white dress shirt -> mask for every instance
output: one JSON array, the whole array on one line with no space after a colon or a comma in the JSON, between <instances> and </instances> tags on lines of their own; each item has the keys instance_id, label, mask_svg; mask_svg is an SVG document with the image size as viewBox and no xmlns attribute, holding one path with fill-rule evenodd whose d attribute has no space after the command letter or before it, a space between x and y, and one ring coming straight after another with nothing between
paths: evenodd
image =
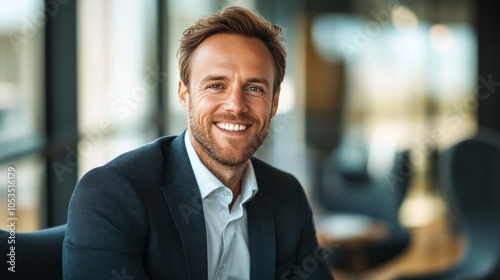
<instances>
[{"instance_id":1,"label":"white dress shirt","mask_svg":"<svg viewBox=\"0 0 500 280\"><path fill-rule=\"evenodd\" d=\"M231 209L228 208L233 198L232 191L221 183L206 167L201 161L191 143L188 131L185 135L185 143L189 159L191 163L201 195L206 227L207 241L207 249L208 279L250 279L250 255L248 245L248 234L247 217L245 205L256 193L258 189L257 183L253 167L250 160L242 178L241 191Z\"/></svg>"}]
</instances>

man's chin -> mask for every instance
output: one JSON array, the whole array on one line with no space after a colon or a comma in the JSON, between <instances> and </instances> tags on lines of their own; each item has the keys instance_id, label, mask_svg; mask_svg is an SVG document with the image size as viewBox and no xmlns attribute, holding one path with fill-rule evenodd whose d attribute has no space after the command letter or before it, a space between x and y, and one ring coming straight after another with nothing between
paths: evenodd
<instances>
[{"instance_id":1,"label":"man's chin","mask_svg":"<svg viewBox=\"0 0 500 280\"><path fill-rule=\"evenodd\" d=\"M240 161L241 160L227 159L218 159L217 161L221 164L227 167L239 167L245 164L248 160Z\"/></svg>"},{"instance_id":2,"label":"man's chin","mask_svg":"<svg viewBox=\"0 0 500 280\"><path fill-rule=\"evenodd\" d=\"M229 149L225 148L221 148L218 153L214 156L215 160L224 165L233 167L236 166L240 166L247 162L251 156L253 154L247 153L242 153L241 150L236 150L232 148Z\"/></svg>"},{"instance_id":3,"label":"man's chin","mask_svg":"<svg viewBox=\"0 0 500 280\"><path fill-rule=\"evenodd\" d=\"M219 135L216 133L211 133L204 143L200 142L212 159L225 166L234 167L240 166L246 163L256 151L260 145L260 144L257 138L239 137L228 137L224 135Z\"/></svg>"}]
</instances>

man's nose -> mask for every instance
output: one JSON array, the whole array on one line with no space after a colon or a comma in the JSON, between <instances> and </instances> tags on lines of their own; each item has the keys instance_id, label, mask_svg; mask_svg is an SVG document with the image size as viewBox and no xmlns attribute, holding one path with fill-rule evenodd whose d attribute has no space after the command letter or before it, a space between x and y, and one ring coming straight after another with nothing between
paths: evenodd
<instances>
[{"instance_id":1,"label":"man's nose","mask_svg":"<svg viewBox=\"0 0 500 280\"><path fill-rule=\"evenodd\" d=\"M246 113L248 110L248 106L245 94L245 92L239 88L233 88L227 92L226 98L224 101L224 110L229 111L235 114Z\"/></svg>"}]
</instances>

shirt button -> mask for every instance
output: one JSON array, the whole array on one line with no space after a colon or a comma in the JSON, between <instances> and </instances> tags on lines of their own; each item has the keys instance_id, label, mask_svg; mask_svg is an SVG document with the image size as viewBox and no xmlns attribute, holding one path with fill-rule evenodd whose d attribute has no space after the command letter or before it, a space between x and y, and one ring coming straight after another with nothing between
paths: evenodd
<instances>
[{"instance_id":1,"label":"shirt button","mask_svg":"<svg viewBox=\"0 0 500 280\"><path fill-rule=\"evenodd\" d=\"M231 191L227 191L227 190L223 192L223 195L227 197L229 197L231 193L229 192Z\"/></svg>"}]
</instances>

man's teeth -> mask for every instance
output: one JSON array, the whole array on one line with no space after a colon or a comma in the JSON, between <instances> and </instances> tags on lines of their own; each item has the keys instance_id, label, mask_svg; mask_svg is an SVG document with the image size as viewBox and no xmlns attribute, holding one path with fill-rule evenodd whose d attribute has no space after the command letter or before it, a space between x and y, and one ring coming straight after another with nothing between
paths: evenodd
<instances>
[{"instance_id":1,"label":"man's teeth","mask_svg":"<svg viewBox=\"0 0 500 280\"><path fill-rule=\"evenodd\" d=\"M227 123L216 123L217 126L222 129L229 131L242 131L246 129L246 125L231 124Z\"/></svg>"}]
</instances>

